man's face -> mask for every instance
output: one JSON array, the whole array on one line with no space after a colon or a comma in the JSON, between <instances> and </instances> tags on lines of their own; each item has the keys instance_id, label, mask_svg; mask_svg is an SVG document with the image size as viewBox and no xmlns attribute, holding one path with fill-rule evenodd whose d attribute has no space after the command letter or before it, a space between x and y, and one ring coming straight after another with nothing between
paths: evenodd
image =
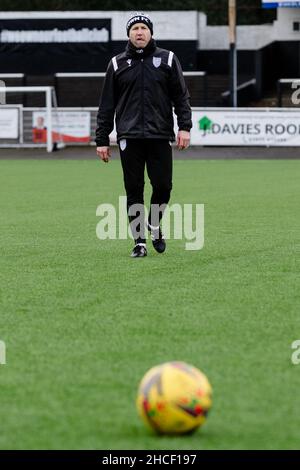
<instances>
[{"instance_id":1,"label":"man's face","mask_svg":"<svg viewBox=\"0 0 300 470\"><path fill-rule=\"evenodd\" d=\"M44 127L44 118L40 116L38 117L37 118L37 127L40 129Z\"/></svg>"},{"instance_id":2,"label":"man's face","mask_svg":"<svg viewBox=\"0 0 300 470\"><path fill-rule=\"evenodd\" d=\"M129 38L135 47L140 48L145 48L149 42L151 38L151 33L149 28L143 23L135 23L131 28L129 32Z\"/></svg>"}]
</instances>

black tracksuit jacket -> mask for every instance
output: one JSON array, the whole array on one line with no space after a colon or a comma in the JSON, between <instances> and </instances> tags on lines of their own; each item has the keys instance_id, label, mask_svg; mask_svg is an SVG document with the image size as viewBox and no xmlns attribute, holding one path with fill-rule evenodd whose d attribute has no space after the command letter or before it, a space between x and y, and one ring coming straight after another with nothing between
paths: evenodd
<instances>
[{"instance_id":1,"label":"black tracksuit jacket","mask_svg":"<svg viewBox=\"0 0 300 470\"><path fill-rule=\"evenodd\" d=\"M190 131L192 125L189 95L178 59L172 52L157 47L155 42L152 38L145 49L138 49L129 41L124 52L113 58L109 63L106 74L97 117L96 142L97 146L109 146L109 134L113 131L114 117L116 112L116 125L118 142L122 138L135 139L167 139L173 142L174 138L172 105L177 116L179 130Z\"/></svg>"}]
</instances>

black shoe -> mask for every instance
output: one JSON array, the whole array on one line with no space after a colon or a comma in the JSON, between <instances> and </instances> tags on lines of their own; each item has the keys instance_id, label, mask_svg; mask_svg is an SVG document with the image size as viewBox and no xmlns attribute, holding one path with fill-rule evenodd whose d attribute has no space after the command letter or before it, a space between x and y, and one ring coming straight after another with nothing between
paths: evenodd
<instances>
[{"instance_id":1,"label":"black shoe","mask_svg":"<svg viewBox=\"0 0 300 470\"><path fill-rule=\"evenodd\" d=\"M166 243L160 227L154 228L148 224L148 229L150 233L151 238L153 247L158 253L162 253L165 251L166 247Z\"/></svg>"},{"instance_id":2,"label":"black shoe","mask_svg":"<svg viewBox=\"0 0 300 470\"><path fill-rule=\"evenodd\" d=\"M144 244L136 244L131 254L131 257L135 258L138 257L143 257L147 256L147 252L146 245Z\"/></svg>"}]
</instances>

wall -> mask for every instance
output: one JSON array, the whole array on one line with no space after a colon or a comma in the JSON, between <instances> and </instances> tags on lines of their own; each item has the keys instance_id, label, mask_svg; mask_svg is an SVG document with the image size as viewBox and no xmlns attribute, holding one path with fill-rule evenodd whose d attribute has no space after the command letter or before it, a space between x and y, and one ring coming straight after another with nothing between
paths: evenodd
<instances>
[{"instance_id":1,"label":"wall","mask_svg":"<svg viewBox=\"0 0 300 470\"><path fill-rule=\"evenodd\" d=\"M300 8L279 8L277 11L277 20L272 24L248 26L237 26L237 46L239 50L255 50L260 49L275 41L300 41L300 31L293 31L293 21L300 21ZM228 49L229 36L228 35L228 26L211 26L207 25L207 16L203 13L199 12L198 20L199 36L199 50L223 50Z\"/></svg>"},{"instance_id":2,"label":"wall","mask_svg":"<svg viewBox=\"0 0 300 470\"><path fill-rule=\"evenodd\" d=\"M198 41L199 49L223 50L228 48L228 26L213 26L207 25L207 18L204 13L195 11L148 11L149 15L154 23L154 35L155 39L163 41ZM251 50L259 49L276 40L281 41L300 40L300 32L296 32L292 30L293 21L300 21L300 8L279 8L277 11L277 20L272 24L248 26L237 26L238 48L242 50ZM111 19L112 28L111 33L111 37L112 41L127 41L125 26L127 21L130 16L130 12L124 11L101 11L65 12L4 12L0 13L0 19L43 18L94 18Z\"/></svg>"},{"instance_id":3,"label":"wall","mask_svg":"<svg viewBox=\"0 0 300 470\"><path fill-rule=\"evenodd\" d=\"M10 42L4 39L0 45L0 73L23 73L31 75L49 75L59 72L105 72L110 58L124 50L128 40L126 32L126 24L131 15L128 11L112 11L65 12L8 12L0 13L0 31L9 29L17 39ZM179 58L184 70L195 70L197 65L198 25L198 15L197 11L165 12L149 12L154 25L154 38L157 39L160 47L172 50ZM105 22L106 30L110 35L110 40L76 43L72 42L68 37L68 42L60 43L55 40L51 44L39 42L21 43L15 31L48 31L46 35L51 36L55 27L60 31L88 28L88 32L93 28L100 29Z\"/></svg>"},{"instance_id":4,"label":"wall","mask_svg":"<svg viewBox=\"0 0 300 470\"><path fill-rule=\"evenodd\" d=\"M162 40L198 40L198 11L150 11L149 15L154 24L154 38ZM88 11L56 12L52 12L0 12L0 19L36 19L75 18L85 18L94 19L99 18L103 19L107 18L112 20L112 41L127 41L126 29L125 26L131 15L129 11Z\"/></svg>"}]
</instances>

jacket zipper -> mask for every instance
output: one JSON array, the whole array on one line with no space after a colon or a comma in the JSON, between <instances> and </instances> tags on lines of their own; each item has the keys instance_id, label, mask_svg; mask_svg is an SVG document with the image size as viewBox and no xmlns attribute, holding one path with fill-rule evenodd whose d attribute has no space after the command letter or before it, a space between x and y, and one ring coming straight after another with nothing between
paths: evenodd
<instances>
[{"instance_id":1,"label":"jacket zipper","mask_svg":"<svg viewBox=\"0 0 300 470\"><path fill-rule=\"evenodd\" d=\"M142 134L144 138L144 69L143 58L141 58L141 69L142 67L141 75L142 79L141 94L141 98L142 104L141 102L142 118Z\"/></svg>"}]
</instances>

